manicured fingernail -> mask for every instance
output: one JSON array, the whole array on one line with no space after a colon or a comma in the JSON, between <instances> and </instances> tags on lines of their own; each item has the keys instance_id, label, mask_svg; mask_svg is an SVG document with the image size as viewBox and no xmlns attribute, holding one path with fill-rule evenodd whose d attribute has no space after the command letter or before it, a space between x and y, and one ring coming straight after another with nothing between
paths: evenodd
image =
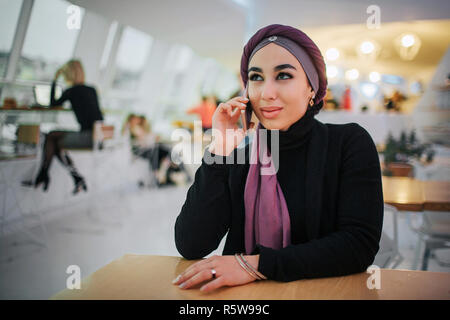
<instances>
[{"instance_id":1,"label":"manicured fingernail","mask_svg":"<svg viewBox=\"0 0 450 320\"><path fill-rule=\"evenodd\" d=\"M176 283L181 277L181 275L178 275L172 282L172 283Z\"/></svg>"},{"instance_id":2,"label":"manicured fingernail","mask_svg":"<svg viewBox=\"0 0 450 320\"><path fill-rule=\"evenodd\" d=\"M179 288L184 289L186 285L186 283L183 283L179 285Z\"/></svg>"},{"instance_id":3,"label":"manicured fingernail","mask_svg":"<svg viewBox=\"0 0 450 320\"><path fill-rule=\"evenodd\" d=\"M246 106L246 104L242 103L239 104L244 107Z\"/></svg>"}]
</instances>

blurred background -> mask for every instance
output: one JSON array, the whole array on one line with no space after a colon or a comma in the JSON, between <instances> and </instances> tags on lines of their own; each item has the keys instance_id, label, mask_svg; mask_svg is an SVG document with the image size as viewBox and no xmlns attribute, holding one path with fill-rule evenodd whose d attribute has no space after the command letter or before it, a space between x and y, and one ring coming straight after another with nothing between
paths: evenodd
<instances>
[{"instance_id":1,"label":"blurred background","mask_svg":"<svg viewBox=\"0 0 450 320\"><path fill-rule=\"evenodd\" d=\"M68 265L79 265L84 277L125 253L179 255L174 245L173 226L211 136L202 133L211 127L211 117L218 104L241 93L240 60L244 44L259 28L274 23L291 25L300 29L316 42L325 58L329 85L324 107L316 118L325 123L358 123L370 133L379 151L386 207L384 230L380 251L374 263L382 267L450 272L449 184L450 180L450 2L442 0L357 1L225 0L158 1L154 0L0 0L0 299L45 299L65 288ZM96 90L103 119L95 124L92 147L66 149L85 181L88 191L72 192L73 181L63 162L53 161L48 189L24 187L23 180L33 180L39 170L46 134L54 130L79 131L80 127L69 101L50 107L53 80L56 99L72 85L60 77L55 80L55 73L71 59L79 60L84 68L85 84ZM214 253L221 254L223 243Z\"/></svg>"}]
</instances>

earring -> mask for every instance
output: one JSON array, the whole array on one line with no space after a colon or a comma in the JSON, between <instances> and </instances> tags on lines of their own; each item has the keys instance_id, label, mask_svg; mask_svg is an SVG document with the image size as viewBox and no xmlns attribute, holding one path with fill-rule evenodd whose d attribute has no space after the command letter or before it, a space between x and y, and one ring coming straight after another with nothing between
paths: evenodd
<instances>
[{"instance_id":1,"label":"earring","mask_svg":"<svg viewBox=\"0 0 450 320\"><path fill-rule=\"evenodd\" d=\"M314 104L313 98L311 98L309 104L311 107L315 105Z\"/></svg>"}]
</instances>

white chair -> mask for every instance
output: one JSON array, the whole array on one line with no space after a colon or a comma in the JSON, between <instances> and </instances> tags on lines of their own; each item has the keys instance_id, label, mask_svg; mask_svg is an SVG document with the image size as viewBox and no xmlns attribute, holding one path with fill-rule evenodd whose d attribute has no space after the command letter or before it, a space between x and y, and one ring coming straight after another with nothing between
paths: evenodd
<instances>
[{"instance_id":1,"label":"white chair","mask_svg":"<svg viewBox=\"0 0 450 320\"><path fill-rule=\"evenodd\" d=\"M373 264L383 268L390 268L394 269L403 261L403 257L400 253L399 249L398 230L398 210L393 206L385 204L384 207L384 215L383 228L381 237L380 242L380 247Z\"/></svg>"},{"instance_id":2,"label":"white chair","mask_svg":"<svg viewBox=\"0 0 450 320\"><path fill-rule=\"evenodd\" d=\"M139 187L144 187L155 188L159 185L158 172L158 168L154 169L154 164L158 163L159 152L158 150L156 138L154 135L149 135L145 145L148 146L144 149L139 148L139 146L135 146L132 152L132 165L141 173L138 179L138 183ZM145 154L151 149L152 151L150 154L150 158ZM142 172L146 172L143 175Z\"/></svg>"},{"instance_id":3,"label":"white chair","mask_svg":"<svg viewBox=\"0 0 450 320\"><path fill-rule=\"evenodd\" d=\"M114 177L122 182L118 191L126 179L122 178L123 168L117 168L116 164L110 162L119 162L116 158L118 154L122 154L116 150L123 147L124 139L115 137L115 126L104 124L103 121L96 121L94 125L93 136L93 148L71 148L67 149L73 154L88 153L91 165L91 173L86 177L88 188L88 206L87 215L89 219L89 227L75 228L77 227L64 227L63 230L72 233L78 232L83 233L101 234L105 226L121 227L122 223L116 213L116 218L110 217L121 208L116 207L109 210L109 214L107 219L100 216L99 211L105 211L105 201L100 201L101 196L105 196L106 192L111 192L116 191L109 189L109 179ZM122 164L126 167L126 162ZM104 172L105 167L107 172Z\"/></svg>"},{"instance_id":4,"label":"white chair","mask_svg":"<svg viewBox=\"0 0 450 320\"><path fill-rule=\"evenodd\" d=\"M434 254L435 249L442 249L450 247L450 212L423 211L417 216L414 224L412 216L408 215L409 222L411 229L417 233L418 239L415 251L415 256L413 268L416 270L421 262L421 270L427 270L428 264L430 258L435 258L438 264L445 267L449 267L450 265L439 260ZM433 148L435 152L435 156L433 162L425 166L417 161L413 162L415 169L415 178L421 180L450 181L450 148L446 147L442 145L434 144Z\"/></svg>"},{"instance_id":5,"label":"white chair","mask_svg":"<svg viewBox=\"0 0 450 320\"><path fill-rule=\"evenodd\" d=\"M450 148L437 144L433 144L432 148L435 153L433 160L431 163L425 165L417 160L413 160L411 161L414 167L415 179L422 180L446 181L450 181Z\"/></svg>"},{"instance_id":6,"label":"white chair","mask_svg":"<svg viewBox=\"0 0 450 320\"><path fill-rule=\"evenodd\" d=\"M427 270L429 261L430 258L434 258L439 265L445 267L450 267L450 264L440 261L434 253L436 249L450 249L450 212L439 212L425 211L423 214L423 222L421 226L415 230L419 236L418 251L424 244L424 250L422 258L421 270Z\"/></svg>"},{"instance_id":7,"label":"white chair","mask_svg":"<svg viewBox=\"0 0 450 320\"><path fill-rule=\"evenodd\" d=\"M92 175L86 177L89 183L89 190L92 194L96 194L100 192L99 183L99 170L111 157L112 153L120 141L115 139L114 133L115 129L114 126L105 124L101 121L96 121L94 124L93 137L92 135L93 144L91 148L67 148L67 150L74 154L88 153L91 160Z\"/></svg>"},{"instance_id":8,"label":"white chair","mask_svg":"<svg viewBox=\"0 0 450 320\"><path fill-rule=\"evenodd\" d=\"M22 204L24 200L21 196L29 196L34 191L24 189L22 193L18 186L22 177L20 173L12 172L8 170L9 166L0 165L0 213L0 237L2 237L2 250L11 249L11 245L6 246L4 239L7 235L6 226L10 229L9 233L19 233L25 235L30 242L40 248L47 248L48 236L41 210L30 210L24 209ZM19 161L23 164L30 161L35 162L39 162L41 157L42 143L43 140L40 136L40 125L20 124L19 123L17 133L18 152L26 151L24 154L20 154L15 158L10 160L15 162ZM1 257L0 262L10 262L22 255L10 256L6 257ZM35 199L28 198L31 204L35 204ZM18 214L13 218L7 218L15 212ZM37 225L42 232L32 229ZM21 243L13 242L12 246L16 247ZM29 150L35 150L34 155L30 154ZM30 223L30 219L35 221Z\"/></svg>"}]
</instances>

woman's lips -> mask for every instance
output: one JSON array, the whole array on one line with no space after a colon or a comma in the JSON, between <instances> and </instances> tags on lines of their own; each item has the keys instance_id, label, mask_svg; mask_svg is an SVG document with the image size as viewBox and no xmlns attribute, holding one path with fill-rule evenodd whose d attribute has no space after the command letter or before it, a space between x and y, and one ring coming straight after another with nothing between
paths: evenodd
<instances>
[{"instance_id":1,"label":"woman's lips","mask_svg":"<svg viewBox=\"0 0 450 320\"><path fill-rule=\"evenodd\" d=\"M265 108L261 108L262 115L267 119L272 119L278 116L282 109L281 107L263 107Z\"/></svg>"}]
</instances>

